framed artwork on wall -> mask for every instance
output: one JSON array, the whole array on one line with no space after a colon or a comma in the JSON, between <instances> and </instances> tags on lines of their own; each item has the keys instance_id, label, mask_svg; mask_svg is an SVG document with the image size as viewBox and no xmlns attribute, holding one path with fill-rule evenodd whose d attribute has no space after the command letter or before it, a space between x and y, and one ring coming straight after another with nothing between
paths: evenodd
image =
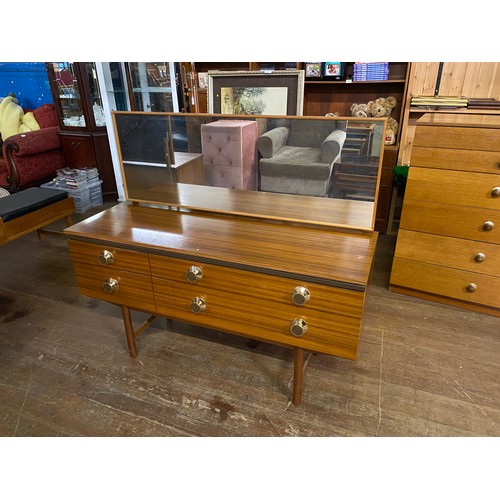
<instances>
[{"instance_id":1,"label":"framed artwork on wall","mask_svg":"<svg viewBox=\"0 0 500 500\"><path fill-rule=\"evenodd\" d=\"M304 79L304 70L285 70L268 72L254 71L208 71L208 113L225 114L270 115L303 115Z\"/></svg>"}]
</instances>

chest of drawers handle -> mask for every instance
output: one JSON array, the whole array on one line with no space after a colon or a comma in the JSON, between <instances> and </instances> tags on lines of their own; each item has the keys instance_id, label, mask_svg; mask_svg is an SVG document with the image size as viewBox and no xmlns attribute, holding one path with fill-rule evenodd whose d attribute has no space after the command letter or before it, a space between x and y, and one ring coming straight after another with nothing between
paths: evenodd
<instances>
[{"instance_id":1,"label":"chest of drawers handle","mask_svg":"<svg viewBox=\"0 0 500 500\"><path fill-rule=\"evenodd\" d=\"M202 279L203 273L201 268L197 266L190 266L187 272L186 273L186 278L188 282L194 283Z\"/></svg>"},{"instance_id":2,"label":"chest of drawers handle","mask_svg":"<svg viewBox=\"0 0 500 500\"><path fill-rule=\"evenodd\" d=\"M206 303L204 299L200 297L196 297L192 299L191 306L191 311L198 314L199 313L205 311L206 307Z\"/></svg>"},{"instance_id":3,"label":"chest of drawers handle","mask_svg":"<svg viewBox=\"0 0 500 500\"><path fill-rule=\"evenodd\" d=\"M307 332L308 326L306 321L300 318L296 318L291 321L290 327L290 331L292 335L296 337L300 337L302 336Z\"/></svg>"},{"instance_id":4,"label":"chest of drawers handle","mask_svg":"<svg viewBox=\"0 0 500 500\"><path fill-rule=\"evenodd\" d=\"M500 197L500 187L496 187L492 189L491 194L492 197L496 198Z\"/></svg>"},{"instance_id":5,"label":"chest of drawers handle","mask_svg":"<svg viewBox=\"0 0 500 500\"><path fill-rule=\"evenodd\" d=\"M113 253L107 250L103 250L99 256L98 259L99 264L104 265L106 265L110 264L114 262L114 258Z\"/></svg>"},{"instance_id":6,"label":"chest of drawers handle","mask_svg":"<svg viewBox=\"0 0 500 500\"><path fill-rule=\"evenodd\" d=\"M485 231L489 231L493 230L494 226L494 223L491 221L487 221L483 223L482 229Z\"/></svg>"},{"instance_id":7,"label":"chest of drawers handle","mask_svg":"<svg viewBox=\"0 0 500 500\"><path fill-rule=\"evenodd\" d=\"M107 279L103 285L104 292L105 291L109 293L113 293L119 289L119 284L117 280L113 278L112 278Z\"/></svg>"},{"instance_id":8,"label":"chest of drawers handle","mask_svg":"<svg viewBox=\"0 0 500 500\"><path fill-rule=\"evenodd\" d=\"M486 258L485 254L478 252L474 257L474 261L479 263L484 262Z\"/></svg>"},{"instance_id":9,"label":"chest of drawers handle","mask_svg":"<svg viewBox=\"0 0 500 500\"><path fill-rule=\"evenodd\" d=\"M297 305L303 305L309 301L311 295L309 291L306 287L300 286L298 286L293 289L292 294L292 301Z\"/></svg>"},{"instance_id":10,"label":"chest of drawers handle","mask_svg":"<svg viewBox=\"0 0 500 500\"><path fill-rule=\"evenodd\" d=\"M469 283L466 287L466 291L471 293L476 291L477 289L477 285L474 283Z\"/></svg>"}]
</instances>

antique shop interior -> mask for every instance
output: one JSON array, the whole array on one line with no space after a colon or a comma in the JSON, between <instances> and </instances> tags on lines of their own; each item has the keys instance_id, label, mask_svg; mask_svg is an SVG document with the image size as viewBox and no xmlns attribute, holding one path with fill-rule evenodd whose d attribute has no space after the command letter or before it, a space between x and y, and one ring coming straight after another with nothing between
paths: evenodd
<instances>
[{"instance_id":1,"label":"antique shop interior","mask_svg":"<svg viewBox=\"0 0 500 500\"><path fill-rule=\"evenodd\" d=\"M0 436L9 437L499 437L500 421L500 62L333 62L0 62L0 277ZM289 458L292 473L304 457Z\"/></svg>"}]
</instances>

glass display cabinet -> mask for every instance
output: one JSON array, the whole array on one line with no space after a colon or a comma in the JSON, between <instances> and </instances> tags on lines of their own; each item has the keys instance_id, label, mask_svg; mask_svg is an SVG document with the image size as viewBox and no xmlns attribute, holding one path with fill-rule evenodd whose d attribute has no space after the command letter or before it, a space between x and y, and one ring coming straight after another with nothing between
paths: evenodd
<instances>
[{"instance_id":1,"label":"glass display cabinet","mask_svg":"<svg viewBox=\"0 0 500 500\"><path fill-rule=\"evenodd\" d=\"M65 230L79 288L82 294L120 306L130 357L139 355L136 339L158 315L174 320L168 328L176 328L176 321L201 326L209 333L220 331L289 348L293 353L293 404L301 404L304 373L313 352L356 360L364 315L364 305L374 259L377 234L373 229L384 144L385 119L273 116L241 116L138 112L113 112L113 119L127 200ZM136 328L137 312L151 316Z\"/></svg>"},{"instance_id":2,"label":"glass display cabinet","mask_svg":"<svg viewBox=\"0 0 500 500\"><path fill-rule=\"evenodd\" d=\"M117 191L109 145L102 99L94 62L47 62L46 66L52 94L59 121L60 135L67 166L72 168L87 167L97 167L102 181L103 195L107 198L115 197Z\"/></svg>"},{"instance_id":3,"label":"glass display cabinet","mask_svg":"<svg viewBox=\"0 0 500 500\"><path fill-rule=\"evenodd\" d=\"M178 112L179 108L177 98L175 68L174 62L130 62L125 64L125 68L127 76L130 100L132 110L139 111L166 112Z\"/></svg>"}]
</instances>

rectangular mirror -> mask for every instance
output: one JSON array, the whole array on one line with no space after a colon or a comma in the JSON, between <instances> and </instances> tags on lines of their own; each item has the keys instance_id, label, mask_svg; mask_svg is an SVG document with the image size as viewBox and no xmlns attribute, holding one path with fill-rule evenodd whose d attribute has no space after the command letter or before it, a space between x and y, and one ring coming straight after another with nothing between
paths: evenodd
<instances>
[{"instance_id":1,"label":"rectangular mirror","mask_svg":"<svg viewBox=\"0 0 500 500\"><path fill-rule=\"evenodd\" d=\"M128 112L115 111L113 115L126 196L129 201L249 216L362 230L373 230L384 145L385 119L369 118L199 114Z\"/></svg>"}]
</instances>

